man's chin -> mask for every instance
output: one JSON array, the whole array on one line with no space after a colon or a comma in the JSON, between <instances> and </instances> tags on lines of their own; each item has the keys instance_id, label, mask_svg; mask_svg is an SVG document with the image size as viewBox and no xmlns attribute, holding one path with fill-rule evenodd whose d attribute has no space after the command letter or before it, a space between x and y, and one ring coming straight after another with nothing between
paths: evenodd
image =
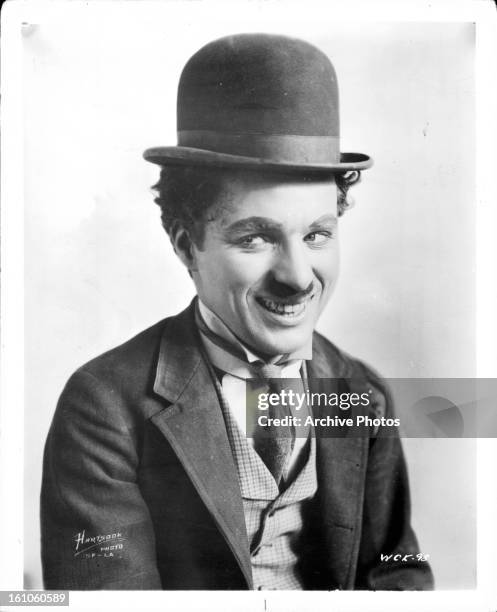
<instances>
[{"instance_id":1,"label":"man's chin","mask_svg":"<svg viewBox=\"0 0 497 612\"><path fill-rule=\"evenodd\" d=\"M261 337L257 338L256 346L252 347L255 352L269 358L298 351L307 345L311 341L312 333L312 329L307 333L303 332L296 333L292 330L293 333L287 333L271 334L263 338Z\"/></svg>"}]
</instances>

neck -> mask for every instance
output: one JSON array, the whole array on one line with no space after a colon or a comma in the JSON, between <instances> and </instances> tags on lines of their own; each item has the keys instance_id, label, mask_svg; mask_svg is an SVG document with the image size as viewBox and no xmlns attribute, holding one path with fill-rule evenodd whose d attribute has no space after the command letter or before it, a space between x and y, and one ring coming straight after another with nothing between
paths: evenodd
<instances>
[{"instance_id":1,"label":"neck","mask_svg":"<svg viewBox=\"0 0 497 612\"><path fill-rule=\"evenodd\" d=\"M302 349L290 353L276 354L266 353L254 348L239 338L222 320L199 299L197 301L197 313L207 328L223 342L228 344L232 352L239 353L242 358L250 363L257 361L262 361L266 363L275 363L282 360L299 359L306 359L308 360L312 358L312 337Z\"/></svg>"}]
</instances>

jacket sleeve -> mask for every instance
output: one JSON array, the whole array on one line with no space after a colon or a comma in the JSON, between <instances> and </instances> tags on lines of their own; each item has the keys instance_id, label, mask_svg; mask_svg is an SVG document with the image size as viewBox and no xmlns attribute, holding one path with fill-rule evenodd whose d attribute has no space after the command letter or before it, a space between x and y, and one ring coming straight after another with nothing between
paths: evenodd
<instances>
[{"instance_id":1,"label":"jacket sleeve","mask_svg":"<svg viewBox=\"0 0 497 612\"><path fill-rule=\"evenodd\" d=\"M380 426L370 440L363 509L363 518L356 584L356 589L391 590L433 590L433 576L429 565L419 548L417 540L411 525L410 496L407 470L400 438L389 433L387 437ZM373 385L379 389L373 417L394 418L394 413L391 396L384 382L375 377Z\"/></svg>"},{"instance_id":2,"label":"jacket sleeve","mask_svg":"<svg viewBox=\"0 0 497 612\"><path fill-rule=\"evenodd\" d=\"M43 573L45 589L161 589L161 583L156 564L155 538L148 509L141 495L137 482L138 452L133 430L124 420L121 412L123 403L118 388L102 382L85 370L80 370L71 377L60 398L46 442L44 458L41 497L41 540Z\"/></svg>"}]
</instances>

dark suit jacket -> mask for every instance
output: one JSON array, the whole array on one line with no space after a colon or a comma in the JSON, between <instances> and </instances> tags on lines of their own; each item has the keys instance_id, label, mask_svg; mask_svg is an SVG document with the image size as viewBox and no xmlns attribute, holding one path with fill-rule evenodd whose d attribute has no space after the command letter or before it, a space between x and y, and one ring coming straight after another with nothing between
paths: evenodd
<instances>
[{"instance_id":1,"label":"dark suit jacket","mask_svg":"<svg viewBox=\"0 0 497 612\"><path fill-rule=\"evenodd\" d=\"M68 382L58 404L45 447L41 501L42 557L45 588L56 589L253 589L249 550L238 480L218 399L202 353L191 306L177 316L166 319L78 369ZM318 494L308 508L308 552L303 561L306 588L339 589L427 589L433 587L429 565L416 560L417 542L410 525L410 506L406 470L399 439L345 436L340 438L317 438ZM380 389L389 415L390 402L380 380L364 365L344 354L321 336L315 333L313 361L307 363L309 377L361 377ZM413 555L406 560L382 562L379 554Z\"/></svg>"}]
</instances>

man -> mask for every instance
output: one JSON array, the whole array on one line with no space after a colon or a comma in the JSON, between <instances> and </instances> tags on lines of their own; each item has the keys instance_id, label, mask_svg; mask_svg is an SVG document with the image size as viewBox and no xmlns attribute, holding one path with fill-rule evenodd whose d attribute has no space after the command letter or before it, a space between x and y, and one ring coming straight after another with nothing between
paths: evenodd
<instances>
[{"instance_id":1,"label":"man","mask_svg":"<svg viewBox=\"0 0 497 612\"><path fill-rule=\"evenodd\" d=\"M212 42L194 55L183 70L178 93L178 146L147 149L145 158L163 168L157 188L163 223L176 253L193 279L199 297L182 313L159 323L79 369L70 379L60 399L46 445L42 494L42 555L46 588L97 589L431 589L431 569L417 557L417 542L409 523L409 495L405 465L398 437L381 437L381 428L367 429L369 435L329 437L312 424L265 428L250 419L245 410L245 390L255 383L270 391L291 384L304 393L320 380L333 379L354 389L374 389L374 409L387 418L393 409L382 381L363 364L346 355L313 330L333 290L338 271L337 219L347 207L347 190L372 163L366 154L340 153L337 82L332 64L318 49L302 41L271 35L235 35ZM312 417L315 408L307 404L307 415Z\"/></svg>"}]
</instances>

